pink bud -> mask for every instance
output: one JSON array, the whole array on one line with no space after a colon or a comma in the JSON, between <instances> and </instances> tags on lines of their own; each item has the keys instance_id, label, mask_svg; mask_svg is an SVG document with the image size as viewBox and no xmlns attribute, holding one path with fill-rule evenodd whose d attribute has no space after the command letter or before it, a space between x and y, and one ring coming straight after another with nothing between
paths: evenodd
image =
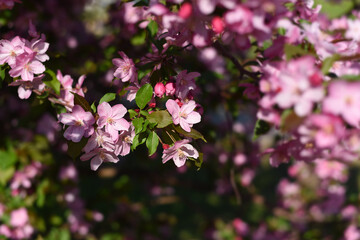
<instances>
[{"instance_id":1,"label":"pink bud","mask_svg":"<svg viewBox=\"0 0 360 240\"><path fill-rule=\"evenodd\" d=\"M322 76L318 73L314 73L314 74L310 76L310 81L313 86L317 86L321 84L322 82Z\"/></svg>"},{"instance_id":2,"label":"pink bud","mask_svg":"<svg viewBox=\"0 0 360 240\"><path fill-rule=\"evenodd\" d=\"M189 3L184 3L180 8L178 13L179 17L182 17L180 18L186 19L190 17L192 13L192 5Z\"/></svg>"},{"instance_id":3,"label":"pink bud","mask_svg":"<svg viewBox=\"0 0 360 240\"><path fill-rule=\"evenodd\" d=\"M155 108L156 107L156 103L149 103L149 107L151 108Z\"/></svg>"},{"instance_id":4,"label":"pink bud","mask_svg":"<svg viewBox=\"0 0 360 240\"><path fill-rule=\"evenodd\" d=\"M159 82L155 85L154 92L155 90L155 95L160 98L163 97L163 96L165 92L165 87L163 83Z\"/></svg>"},{"instance_id":5,"label":"pink bud","mask_svg":"<svg viewBox=\"0 0 360 240\"><path fill-rule=\"evenodd\" d=\"M166 92L166 96L174 95L175 93L175 87L174 83L170 82L166 84L165 87Z\"/></svg>"},{"instance_id":6,"label":"pink bud","mask_svg":"<svg viewBox=\"0 0 360 240\"><path fill-rule=\"evenodd\" d=\"M167 144L162 144L163 149L168 149L170 146Z\"/></svg>"},{"instance_id":7,"label":"pink bud","mask_svg":"<svg viewBox=\"0 0 360 240\"><path fill-rule=\"evenodd\" d=\"M223 32L224 28L224 25L222 19L219 17L217 16L212 19L212 24L213 30L215 33L219 33Z\"/></svg>"}]
</instances>

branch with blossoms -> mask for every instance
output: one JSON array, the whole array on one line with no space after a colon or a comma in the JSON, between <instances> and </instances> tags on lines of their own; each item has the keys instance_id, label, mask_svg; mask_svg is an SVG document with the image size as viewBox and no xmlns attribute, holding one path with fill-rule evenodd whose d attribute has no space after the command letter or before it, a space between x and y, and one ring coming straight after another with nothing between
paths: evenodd
<instances>
[{"instance_id":1,"label":"branch with blossoms","mask_svg":"<svg viewBox=\"0 0 360 240\"><path fill-rule=\"evenodd\" d=\"M85 90L82 86L86 76L80 77L74 88L72 76L62 74L59 69L56 74L41 63L50 59L46 53L49 45L43 36L29 41L20 37L16 37L11 40L0 40L0 60L3 72L7 72L14 79L8 86L19 86L18 91L20 99L28 99L32 92L47 98L53 103L65 107L57 113L59 121L65 127L64 136L68 141L69 154L74 158L83 152L79 160L83 161L90 160L91 169L96 171L103 162L119 162L118 156L125 156L140 145L145 143L150 156L156 152L160 141L164 150L163 155L163 162L173 159L178 168L184 165L187 159L193 160L197 166L201 167L202 159L197 159L202 155L189 144L190 139L206 139L197 131L192 129L193 125L201 121L201 116L195 109L199 107L192 98L191 91L196 89L195 78L199 77L200 73L181 71L178 75L174 69L167 69L174 74L171 81L166 79L158 74L170 64L161 66L162 59L150 63L152 68L150 73L139 79L137 69L132 59L128 58L124 52L119 52L121 58L112 59L115 66L114 77L126 84L128 92L127 100L135 100L138 109L127 109L121 104L112 105L108 104L116 98L116 93L107 93L101 98L97 107L94 102L91 106L85 98ZM157 102L163 102L166 101L166 110L157 107ZM43 80L46 73L50 80ZM164 139L158 135L164 131ZM168 57L166 51L163 57Z\"/></svg>"}]
</instances>

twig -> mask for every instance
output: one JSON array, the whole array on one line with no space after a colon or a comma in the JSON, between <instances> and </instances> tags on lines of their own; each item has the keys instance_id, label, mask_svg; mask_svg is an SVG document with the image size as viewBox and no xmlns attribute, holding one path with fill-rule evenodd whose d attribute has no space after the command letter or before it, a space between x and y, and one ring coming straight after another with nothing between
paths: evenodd
<instances>
[{"instance_id":1,"label":"twig","mask_svg":"<svg viewBox=\"0 0 360 240\"><path fill-rule=\"evenodd\" d=\"M235 178L235 173L233 167L230 171L230 181L233 189L235 193L236 199L237 204L240 205L241 203L241 197L236 185Z\"/></svg>"},{"instance_id":2,"label":"twig","mask_svg":"<svg viewBox=\"0 0 360 240\"><path fill-rule=\"evenodd\" d=\"M230 59L239 70L241 75L240 77L242 78L244 74L256 80L260 80L258 74L260 73L256 73L248 71L244 68L232 54L228 51L217 41L213 43L213 46L224 56Z\"/></svg>"}]
</instances>

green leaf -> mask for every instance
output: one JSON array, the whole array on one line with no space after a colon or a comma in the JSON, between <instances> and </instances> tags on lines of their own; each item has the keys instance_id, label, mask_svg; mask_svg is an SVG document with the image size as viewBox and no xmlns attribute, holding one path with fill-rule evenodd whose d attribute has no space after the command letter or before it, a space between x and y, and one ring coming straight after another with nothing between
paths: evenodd
<instances>
[{"instance_id":1,"label":"green leaf","mask_svg":"<svg viewBox=\"0 0 360 240\"><path fill-rule=\"evenodd\" d=\"M92 110L89 104L85 98L77 94L78 93L71 92L74 96L74 105L80 105L85 111L89 112L93 111Z\"/></svg>"},{"instance_id":2,"label":"green leaf","mask_svg":"<svg viewBox=\"0 0 360 240\"><path fill-rule=\"evenodd\" d=\"M94 101L91 105L91 109L94 114L96 112L96 108L95 103Z\"/></svg>"},{"instance_id":3,"label":"green leaf","mask_svg":"<svg viewBox=\"0 0 360 240\"><path fill-rule=\"evenodd\" d=\"M7 151L0 150L0 168L3 169L7 169L14 165L16 163L17 157L15 151L11 149L10 149Z\"/></svg>"},{"instance_id":4,"label":"green leaf","mask_svg":"<svg viewBox=\"0 0 360 240\"><path fill-rule=\"evenodd\" d=\"M0 182L4 187L12 177L15 171L15 168L13 167L9 167L11 168L4 169L0 168Z\"/></svg>"},{"instance_id":5,"label":"green leaf","mask_svg":"<svg viewBox=\"0 0 360 240\"><path fill-rule=\"evenodd\" d=\"M104 102L109 102L115 100L116 96L116 93L107 93L100 99L99 104L100 104Z\"/></svg>"},{"instance_id":6,"label":"green leaf","mask_svg":"<svg viewBox=\"0 0 360 240\"><path fill-rule=\"evenodd\" d=\"M68 148L67 153L74 161L81 153L83 148L87 143L88 139L84 138L82 138L80 142L76 143L71 141L67 141Z\"/></svg>"},{"instance_id":7,"label":"green leaf","mask_svg":"<svg viewBox=\"0 0 360 240\"><path fill-rule=\"evenodd\" d=\"M143 109L148 103L152 99L153 93L153 87L149 84L145 84L137 91L135 99L137 106L141 109Z\"/></svg>"},{"instance_id":8,"label":"green leaf","mask_svg":"<svg viewBox=\"0 0 360 240\"><path fill-rule=\"evenodd\" d=\"M129 114L129 115L131 119L138 115L138 113L132 109L130 109L128 110Z\"/></svg>"},{"instance_id":9,"label":"green leaf","mask_svg":"<svg viewBox=\"0 0 360 240\"><path fill-rule=\"evenodd\" d=\"M286 44L284 48L285 56L286 54L286 59L287 61L292 59L298 56L311 55L313 55L308 51L304 50L301 46L297 46L288 44Z\"/></svg>"},{"instance_id":10,"label":"green leaf","mask_svg":"<svg viewBox=\"0 0 360 240\"><path fill-rule=\"evenodd\" d=\"M153 112L147 116L147 120L148 119L150 123L157 123L157 128L163 128L171 124L172 122L172 118L168 112L167 110L160 110L162 111L157 111Z\"/></svg>"},{"instance_id":11,"label":"green leaf","mask_svg":"<svg viewBox=\"0 0 360 240\"><path fill-rule=\"evenodd\" d=\"M146 145L149 151L149 156L153 155L156 151L159 143L159 138L157 134L156 135L155 131L151 131L148 137L147 136Z\"/></svg>"},{"instance_id":12,"label":"green leaf","mask_svg":"<svg viewBox=\"0 0 360 240\"><path fill-rule=\"evenodd\" d=\"M46 194L46 190L49 186L49 180L46 179L39 184L37 188L37 199L36 203L38 207L42 207L44 205L45 201Z\"/></svg>"},{"instance_id":13,"label":"green leaf","mask_svg":"<svg viewBox=\"0 0 360 240\"><path fill-rule=\"evenodd\" d=\"M137 147L138 146L142 144L146 141L147 138L145 137L147 137L146 132L142 132L142 133L135 135L135 136L132 143L131 148L133 150L135 150Z\"/></svg>"},{"instance_id":14,"label":"green leaf","mask_svg":"<svg viewBox=\"0 0 360 240\"><path fill-rule=\"evenodd\" d=\"M48 69L44 72L48 74L49 75L45 75L44 79L43 77L43 82L49 87L54 90L54 91L56 94L60 94L60 82L57 78L55 73L52 70Z\"/></svg>"},{"instance_id":15,"label":"green leaf","mask_svg":"<svg viewBox=\"0 0 360 240\"><path fill-rule=\"evenodd\" d=\"M2 81L6 78L5 77L6 68L2 69L4 68L0 68L0 78Z\"/></svg>"},{"instance_id":16,"label":"green leaf","mask_svg":"<svg viewBox=\"0 0 360 240\"><path fill-rule=\"evenodd\" d=\"M130 40L132 45L135 46L143 45L146 41L146 32L144 31L139 31L138 33L131 38L131 40Z\"/></svg>"},{"instance_id":17,"label":"green leaf","mask_svg":"<svg viewBox=\"0 0 360 240\"><path fill-rule=\"evenodd\" d=\"M262 120L258 119L256 122L253 134L253 141L257 140L259 136L266 134L270 129L271 128L270 124Z\"/></svg>"},{"instance_id":18,"label":"green leaf","mask_svg":"<svg viewBox=\"0 0 360 240\"><path fill-rule=\"evenodd\" d=\"M144 119L142 118L135 118L132 122L133 126L134 124L135 130L135 134L137 134L141 132L142 132L143 128Z\"/></svg>"},{"instance_id":19,"label":"green leaf","mask_svg":"<svg viewBox=\"0 0 360 240\"><path fill-rule=\"evenodd\" d=\"M340 56L337 54L336 54L332 56L327 58L323 61L321 70L324 75L328 74L328 73L330 69L337 60L339 60Z\"/></svg>"},{"instance_id":20,"label":"green leaf","mask_svg":"<svg viewBox=\"0 0 360 240\"><path fill-rule=\"evenodd\" d=\"M179 126L174 126L174 129L179 133L187 137L195 139L201 139L205 142L207 142L203 135L199 132L196 130L192 128L191 131L192 132L187 132L184 130Z\"/></svg>"},{"instance_id":21,"label":"green leaf","mask_svg":"<svg viewBox=\"0 0 360 240\"><path fill-rule=\"evenodd\" d=\"M151 22L147 25L147 29L148 29L151 36L151 37L155 37L158 31L158 26L156 22L154 21L149 21Z\"/></svg>"}]
</instances>

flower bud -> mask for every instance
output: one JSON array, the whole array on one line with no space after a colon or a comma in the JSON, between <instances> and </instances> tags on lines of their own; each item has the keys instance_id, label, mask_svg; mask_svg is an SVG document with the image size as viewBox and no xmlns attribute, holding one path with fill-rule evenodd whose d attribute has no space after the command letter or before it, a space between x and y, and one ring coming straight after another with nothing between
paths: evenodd
<instances>
[{"instance_id":1,"label":"flower bud","mask_svg":"<svg viewBox=\"0 0 360 240\"><path fill-rule=\"evenodd\" d=\"M165 92L165 87L163 83L159 82L155 85L154 92L155 90L155 95L160 98L163 97L163 96Z\"/></svg>"},{"instance_id":2,"label":"flower bud","mask_svg":"<svg viewBox=\"0 0 360 240\"><path fill-rule=\"evenodd\" d=\"M180 8L178 13L179 17L182 17L180 18L186 19L190 17L192 13L192 5L189 3L184 3Z\"/></svg>"},{"instance_id":3,"label":"flower bud","mask_svg":"<svg viewBox=\"0 0 360 240\"><path fill-rule=\"evenodd\" d=\"M223 32L224 28L224 25L222 19L219 17L217 16L213 18L212 21L212 26L213 30L215 33L219 33Z\"/></svg>"},{"instance_id":4,"label":"flower bud","mask_svg":"<svg viewBox=\"0 0 360 240\"><path fill-rule=\"evenodd\" d=\"M170 82L165 85L166 96L170 96L175 94L175 87L174 83Z\"/></svg>"}]
</instances>

